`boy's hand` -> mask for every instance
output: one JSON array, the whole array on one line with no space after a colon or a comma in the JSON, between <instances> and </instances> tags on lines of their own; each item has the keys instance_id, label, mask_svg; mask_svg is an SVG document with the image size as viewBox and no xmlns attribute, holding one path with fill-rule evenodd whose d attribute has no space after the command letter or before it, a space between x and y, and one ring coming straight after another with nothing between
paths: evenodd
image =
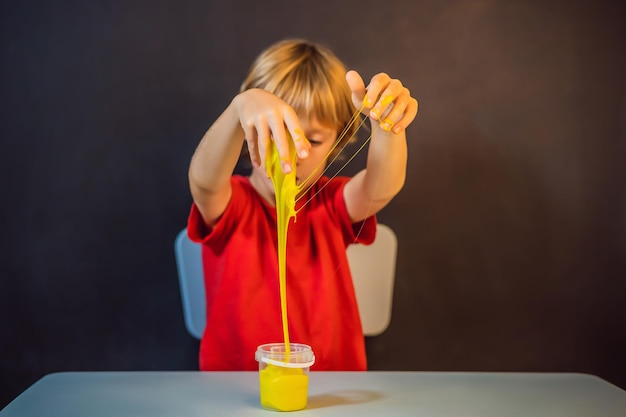
<instances>
[{"instance_id":1,"label":"boy's hand","mask_svg":"<svg viewBox=\"0 0 626 417\"><path fill-rule=\"evenodd\" d=\"M352 101L357 108L363 107L370 119L379 121L381 129L398 133L405 129L416 117L418 109L418 101L412 97L410 92L399 80L390 78L386 73L380 73L374 76L366 88L362 78L355 70L347 71L346 79L352 92Z\"/></svg>"},{"instance_id":2,"label":"boy's hand","mask_svg":"<svg viewBox=\"0 0 626 417\"><path fill-rule=\"evenodd\" d=\"M282 170L286 174L296 168L290 165L290 156L288 138L288 132L293 140L298 157L303 158L307 157L311 145L306 138L300 124L299 118L292 107L275 95L260 89L250 89L239 94L233 101L236 107L241 126L244 132L251 160L254 166L259 167L264 165L265 157L270 139L275 142L281 161Z\"/></svg>"}]
</instances>

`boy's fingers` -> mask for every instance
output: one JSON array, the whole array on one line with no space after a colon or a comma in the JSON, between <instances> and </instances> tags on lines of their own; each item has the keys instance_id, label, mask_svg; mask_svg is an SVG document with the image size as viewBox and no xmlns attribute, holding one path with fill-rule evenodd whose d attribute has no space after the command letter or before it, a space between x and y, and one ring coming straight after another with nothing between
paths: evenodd
<instances>
[{"instance_id":1,"label":"boy's fingers","mask_svg":"<svg viewBox=\"0 0 626 417\"><path fill-rule=\"evenodd\" d=\"M261 162L257 143L258 139L257 130L255 125L250 123L250 124L241 125L244 132L244 137L246 141L249 155L252 163L255 166L259 166Z\"/></svg>"},{"instance_id":2,"label":"boy's fingers","mask_svg":"<svg viewBox=\"0 0 626 417\"><path fill-rule=\"evenodd\" d=\"M390 106L385 108L382 112L380 119L380 127L386 131L390 131L393 127L398 125L402 120L408 104L408 99L402 96L397 98L395 102Z\"/></svg>"},{"instance_id":3,"label":"boy's fingers","mask_svg":"<svg viewBox=\"0 0 626 417\"><path fill-rule=\"evenodd\" d=\"M398 133L403 130L406 129L415 118L418 112L418 103L416 99L412 98L408 101L406 109L402 118L393 128L393 133Z\"/></svg>"},{"instance_id":4,"label":"boy's fingers","mask_svg":"<svg viewBox=\"0 0 626 417\"><path fill-rule=\"evenodd\" d=\"M255 167L259 167L261 164L259 151L258 146L256 141L246 139L247 147L251 162Z\"/></svg>"},{"instance_id":5,"label":"boy's fingers","mask_svg":"<svg viewBox=\"0 0 626 417\"><path fill-rule=\"evenodd\" d=\"M395 132L402 128L402 123L400 123L404 116L409 105L414 99L410 96L410 91L406 88L397 80L392 80L383 93L380 101L372 111L378 111L381 129L389 131L396 125L400 124L400 128L394 129Z\"/></svg>"},{"instance_id":6,"label":"boy's fingers","mask_svg":"<svg viewBox=\"0 0 626 417\"><path fill-rule=\"evenodd\" d=\"M353 70L351 70L346 73L346 80L348 85L352 92L352 100L355 106L359 107L362 105L366 107L371 107L371 104L365 102L366 90L364 82L362 78L359 73Z\"/></svg>"},{"instance_id":7,"label":"boy's fingers","mask_svg":"<svg viewBox=\"0 0 626 417\"><path fill-rule=\"evenodd\" d=\"M308 140L301 129L297 128L293 130L292 136L294 143L297 156L301 159L306 159L309 155L309 151L311 146Z\"/></svg>"},{"instance_id":8,"label":"boy's fingers","mask_svg":"<svg viewBox=\"0 0 626 417\"><path fill-rule=\"evenodd\" d=\"M270 138L270 134L266 119L264 118L259 118L257 121L255 128L256 128L256 140L255 140L259 155L259 162L258 166L265 166L265 161L268 144Z\"/></svg>"},{"instance_id":9,"label":"boy's fingers","mask_svg":"<svg viewBox=\"0 0 626 417\"><path fill-rule=\"evenodd\" d=\"M388 79L387 83L382 85L380 96L378 100L373 107L370 113L371 117L378 120L386 116L385 113L390 111L391 107L396 106L397 99L402 96L403 91L403 87L400 81L395 79Z\"/></svg>"},{"instance_id":10,"label":"boy's fingers","mask_svg":"<svg viewBox=\"0 0 626 417\"><path fill-rule=\"evenodd\" d=\"M373 77L370 83L367 87L367 93L366 95L370 105L365 107L375 108L378 104L381 99L381 93L386 87L389 83L390 77L385 73L379 73ZM379 119L381 115L380 110L374 109L370 113L370 117L375 120Z\"/></svg>"},{"instance_id":11,"label":"boy's fingers","mask_svg":"<svg viewBox=\"0 0 626 417\"><path fill-rule=\"evenodd\" d=\"M265 168L265 161L267 153L267 151L269 143L269 137L265 135L264 139L259 139L257 143L257 145L259 149L260 158L259 159L259 166Z\"/></svg>"},{"instance_id":12,"label":"boy's fingers","mask_svg":"<svg viewBox=\"0 0 626 417\"><path fill-rule=\"evenodd\" d=\"M302 129L297 115L295 112L290 112L288 111L285 115L284 122L291 136L294 143L296 152L299 158L303 159L308 157L310 148L311 146Z\"/></svg>"},{"instance_id":13,"label":"boy's fingers","mask_svg":"<svg viewBox=\"0 0 626 417\"><path fill-rule=\"evenodd\" d=\"M274 117L269 122L269 128L271 132L271 137L277 149L283 172L286 174L290 173L292 169L290 161L290 153L286 130L285 129L285 124L283 119Z\"/></svg>"}]
</instances>

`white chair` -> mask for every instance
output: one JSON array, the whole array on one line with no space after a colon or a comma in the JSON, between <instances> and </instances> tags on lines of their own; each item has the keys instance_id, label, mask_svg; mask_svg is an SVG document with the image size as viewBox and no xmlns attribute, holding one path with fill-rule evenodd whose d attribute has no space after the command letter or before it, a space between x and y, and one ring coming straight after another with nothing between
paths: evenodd
<instances>
[{"instance_id":1,"label":"white chair","mask_svg":"<svg viewBox=\"0 0 626 417\"><path fill-rule=\"evenodd\" d=\"M391 319L397 252L397 237L391 228L382 224L378 224L376 238L371 245L353 244L348 246L347 253L354 284L364 335L369 336L376 336L384 332L390 323Z\"/></svg>"},{"instance_id":2,"label":"white chair","mask_svg":"<svg viewBox=\"0 0 626 417\"><path fill-rule=\"evenodd\" d=\"M376 336L385 331L390 322L391 318L397 249L397 238L392 229L385 225L378 224L376 240L370 245L352 244L347 249L347 255L352 275L364 336ZM186 228L177 235L175 242L175 251L183 308L185 324L188 332L197 339L201 339L206 323L206 311L202 262L201 257L201 245L189 240Z\"/></svg>"}]
</instances>

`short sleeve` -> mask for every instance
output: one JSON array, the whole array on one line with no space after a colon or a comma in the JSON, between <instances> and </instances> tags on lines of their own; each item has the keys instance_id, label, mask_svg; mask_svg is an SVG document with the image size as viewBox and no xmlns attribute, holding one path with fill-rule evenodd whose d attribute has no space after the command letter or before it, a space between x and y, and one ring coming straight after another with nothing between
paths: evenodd
<instances>
[{"instance_id":1,"label":"short sleeve","mask_svg":"<svg viewBox=\"0 0 626 417\"><path fill-rule=\"evenodd\" d=\"M187 226L187 230L188 236L192 241L197 242L202 242L206 237L213 229L205 224L201 214L198 208L195 203L192 203L191 210L188 219Z\"/></svg>"},{"instance_id":2,"label":"short sleeve","mask_svg":"<svg viewBox=\"0 0 626 417\"><path fill-rule=\"evenodd\" d=\"M250 195L251 190L244 186L245 181L242 177L234 176L231 179L231 185L232 189L231 198L224 212L215 225L211 227L205 224L197 205L193 203L189 214L187 227L190 240L200 243L211 244L230 234L237 227L237 223L246 212L250 212L254 203Z\"/></svg>"}]
</instances>

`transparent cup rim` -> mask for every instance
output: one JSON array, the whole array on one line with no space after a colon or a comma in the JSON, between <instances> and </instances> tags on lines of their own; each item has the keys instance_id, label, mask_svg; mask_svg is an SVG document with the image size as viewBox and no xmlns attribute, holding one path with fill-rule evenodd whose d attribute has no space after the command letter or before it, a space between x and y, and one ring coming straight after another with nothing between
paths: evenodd
<instances>
[{"instance_id":1,"label":"transparent cup rim","mask_svg":"<svg viewBox=\"0 0 626 417\"><path fill-rule=\"evenodd\" d=\"M257 347L256 355L256 360L264 363L286 368L307 368L312 366L315 362L315 357L310 346L305 344L297 343L290 343L290 355L300 355L304 353L311 355L311 359L306 362L287 362L267 357L266 355L286 353L278 351L272 351L272 348L277 348L284 347L285 343L267 343L269 344L264 344Z\"/></svg>"},{"instance_id":2,"label":"transparent cup rim","mask_svg":"<svg viewBox=\"0 0 626 417\"><path fill-rule=\"evenodd\" d=\"M312 366L315 362L315 357L313 356L312 360L308 362L303 363L295 362L285 362L279 361L264 357L261 357L260 360L262 362L273 365L286 368L308 368Z\"/></svg>"}]
</instances>

